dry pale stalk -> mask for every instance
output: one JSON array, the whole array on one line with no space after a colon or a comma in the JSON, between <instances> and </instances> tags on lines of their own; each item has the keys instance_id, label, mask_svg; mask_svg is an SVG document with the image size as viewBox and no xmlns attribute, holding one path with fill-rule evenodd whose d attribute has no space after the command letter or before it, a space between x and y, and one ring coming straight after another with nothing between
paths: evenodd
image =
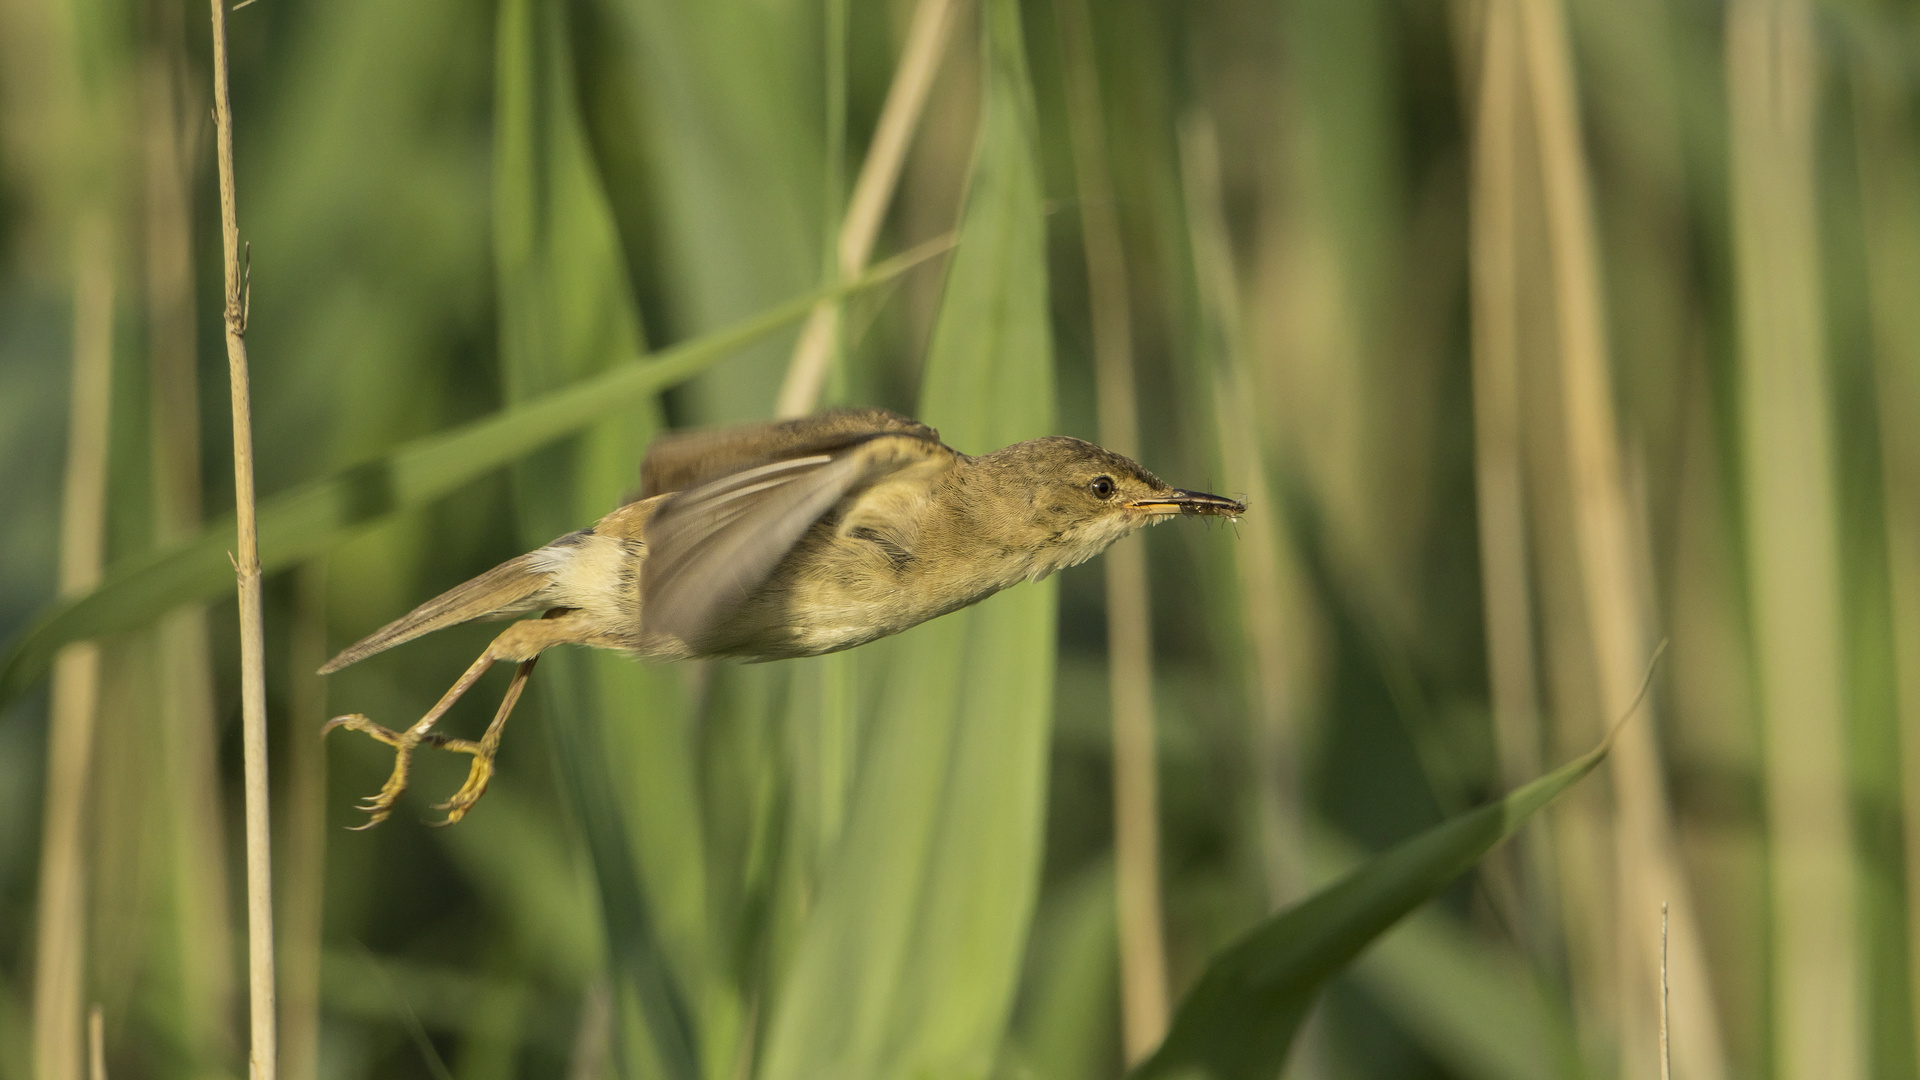
<instances>
[{"instance_id":1,"label":"dry pale stalk","mask_svg":"<svg viewBox=\"0 0 1920 1080\"><path fill-rule=\"evenodd\" d=\"M215 118L225 292L223 319L230 380L237 529L235 560L238 592L241 668L249 949L250 1074L254 1080L276 1080L277 1066L271 871L270 801L268 792L262 589L257 533L248 359L244 337L247 313L247 289L239 239L233 169L232 126L224 0L211 0Z\"/></svg>"},{"instance_id":2,"label":"dry pale stalk","mask_svg":"<svg viewBox=\"0 0 1920 1080\"><path fill-rule=\"evenodd\" d=\"M1773 1002L1770 1016L1776 1076L1784 1080L1855 1080L1868 1068L1858 949L1846 752L1835 468L1827 379L1815 160L1818 87L1812 11L1805 4L1775 0L1737 0L1727 8L1726 48L1747 554L1768 841Z\"/></svg>"},{"instance_id":3,"label":"dry pale stalk","mask_svg":"<svg viewBox=\"0 0 1920 1080\"><path fill-rule=\"evenodd\" d=\"M1475 120L1471 244L1474 421L1476 442L1476 496L1481 546L1481 568L1497 757L1505 787L1516 788L1539 775L1543 759L1539 727L1521 459L1517 190L1520 63L1515 9L1511 3L1494 2L1486 8L1479 105Z\"/></svg>"},{"instance_id":4,"label":"dry pale stalk","mask_svg":"<svg viewBox=\"0 0 1920 1080\"><path fill-rule=\"evenodd\" d=\"M99 690L99 651L92 642L68 645L56 657L52 680L44 823L36 911L40 913L35 946L33 1074L41 1080L80 1080L83 1070L87 891L85 879L86 809ZM83 595L98 585L103 570L111 385L114 279L106 221L96 216L83 219L76 231L73 368L58 589L63 597Z\"/></svg>"},{"instance_id":5,"label":"dry pale stalk","mask_svg":"<svg viewBox=\"0 0 1920 1080\"><path fill-rule=\"evenodd\" d=\"M1105 566L1115 839L1116 907L1121 984L1123 1050L1128 1063L1143 1061L1163 1040L1170 1015L1160 882L1157 780L1150 606L1144 545L1137 542L1112 548ZM1109 168L1096 57L1086 0L1056 0L1067 94L1068 126L1074 163L1088 281L1098 421L1102 443L1127 457L1140 457L1129 292L1124 251Z\"/></svg>"},{"instance_id":6,"label":"dry pale stalk","mask_svg":"<svg viewBox=\"0 0 1920 1080\"><path fill-rule=\"evenodd\" d=\"M1638 542L1627 489L1612 396L1597 246L1570 51L1559 0L1517 0L1521 46L1532 103L1545 208L1575 540L1603 717L1626 715L1651 650L1647 611L1653 585ZM1662 896L1672 897L1674 967L1680 978L1678 1012L1690 1038L1682 1046L1683 1073L1696 1080L1719 1080L1726 1071L1704 951L1679 858L1652 724L1624 727L1615 743L1610 770L1616 811L1614 841L1623 962L1650 956L1657 931L1652 919L1653 904ZM1624 1046L1650 1046L1654 1033L1633 1005L1652 996L1621 993ZM1651 987L1653 973L1641 968L1631 978Z\"/></svg>"},{"instance_id":7,"label":"dry pale stalk","mask_svg":"<svg viewBox=\"0 0 1920 1080\"><path fill-rule=\"evenodd\" d=\"M956 0L920 0L909 28L906 43L859 174L839 234L836 263L842 280L857 277L866 267L892 197L952 27ZM830 300L816 304L800 334L776 404L776 416L803 416L816 406L840 333L841 300Z\"/></svg>"}]
</instances>

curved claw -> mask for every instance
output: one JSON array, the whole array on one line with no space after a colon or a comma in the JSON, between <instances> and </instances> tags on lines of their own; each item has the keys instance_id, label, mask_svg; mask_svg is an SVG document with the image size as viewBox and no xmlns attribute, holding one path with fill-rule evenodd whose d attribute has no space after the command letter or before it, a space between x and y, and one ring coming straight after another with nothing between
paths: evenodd
<instances>
[{"instance_id":1,"label":"curved claw","mask_svg":"<svg viewBox=\"0 0 1920 1080\"><path fill-rule=\"evenodd\" d=\"M445 810L449 813L444 820L432 823L436 828L454 824L463 819L486 791L493 771L493 748L482 742L444 738L435 741L435 745L444 749L473 756L468 776L462 787L445 802L436 804L435 809Z\"/></svg>"},{"instance_id":2,"label":"curved claw","mask_svg":"<svg viewBox=\"0 0 1920 1080\"><path fill-rule=\"evenodd\" d=\"M358 808L370 815L370 819L361 825L349 827L351 831L362 831L379 824L388 818L400 795L406 789L412 750L422 742L422 734L413 731L395 732L372 721L363 714L347 714L328 721L320 731L323 737L338 727L363 733L395 749L395 763L392 773L379 792L362 800Z\"/></svg>"}]
</instances>

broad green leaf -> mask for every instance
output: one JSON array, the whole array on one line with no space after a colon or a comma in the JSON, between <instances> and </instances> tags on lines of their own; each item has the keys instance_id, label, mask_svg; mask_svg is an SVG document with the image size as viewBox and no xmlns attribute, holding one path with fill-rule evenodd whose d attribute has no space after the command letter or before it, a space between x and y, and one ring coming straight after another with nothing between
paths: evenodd
<instances>
[{"instance_id":1,"label":"broad green leaf","mask_svg":"<svg viewBox=\"0 0 1920 1080\"><path fill-rule=\"evenodd\" d=\"M568 649L548 658L538 680L562 772L576 801L599 883L615 991L645 1024L619 1026L625 1073L698 1080L701 1060L699 1013L686 991L705 982L704 874L693 756L677 683L663 671L613 654ZM565 10L556 0L503 0L498 18L494 228L504 389L509 402L522 402L585 382L642 348L640 324L611 210L581 124ZM514 487L523 543L531 546L592 521L631 487L638 463L661 422L657 402L650 396L515 464Z\"/></svg>"},{"instance_id":2,"label":"broad green leaf","mask_svg":"<svg viewBox=\"0 0 1920 1080\"><path fill-rule=\"evenodd\" d=\"M735 351L803 317L820 300L849 295L885 281L945 248L944 240L884 262L858 280L803 294L731 327L613 367L603 373L484 418L410 442L385 455L306 483L260 503L260 554L263 570L279 570L320 553L393 512L427 504L545 445L623 411L644 405L661 390L678 384ZM0 676L0 703L11 701L42 674L61 645L138 627L180 604L214 598L234 587L229 556L234 528L231 517L215 522L193 540L115 565L102 587L73 601L51 604L9 648Z\"/></svg>"},{"instance_id":3,"label":"broad green leaf","mask_svg":"<svg viewBox=\"0 0 1920 1080\"><path fill-rule=\"evenodd\" d=\"M1516 952L1490 947L1444 911L1431 908L1408 915L1355 962L1351 976L1421 1045L1461 1076L1489 1080L1541 1080L1584 1075L1570 1018L1555 1006L1552 995ZM1308 857L1319 880L1330 880L1363 864L1359 852L1325 828L1310 834Z\"/></svg>"},{"instance_id":4,"label":"broad green leaf","mask_svg":"<svg viewBox=\"0 0 1920 1080\"><path fill-rule=\"evenodd\" d=\"M1055 589L1050 582L1016 587L977 606L911 630L885 650L879 712L867 723L850 809L788 978L780 985L762 1070L767 1079L983 1076L991 1069L1015 988L1039 870L1054 653ZM1045 256L1045 228L1034 109L1016 2L992 0L983 6L985 96L980 134L961 231L962 247L951 268L923 379L920 415L960 449L978 453L1049 432L1053 414L1053 376Z\"/></svg>"},{"instance_id":5,"label":"broad green leaf","mask_svg":"<svg viewBox=\"0 0 1920 1080\"><path fill-rule=\"evenodd\" d=\"M696 334L729 323L818 279L824 180L818 6L761 0L596 0L588 5L604 30L589 47L604 61L591 69L590 92L628 114L630 131L594 130L617 214L645 231L644 250L635 251L673 329ZM708 377L691 381L679 397L699 422L745 422L768 416L781 381L785 342L771 341L733 357Z\"/></svg>"},{"instance_id":6,"label":"broad green leaf","mask_svg":"<svg viewBox=\"0 0 1920 1080\"><path fill-rule=\"evenodd\" d=\"M1309 899L1259 925L1215 958L1179 1007L1163 1046L1133 1073L1137 1080L1164 1077L1198 1080L1270 1080L1279 1075L1296 1032L1318 990L1396 922L1442 890L1496 844L1604 760L1609 744L1603 745L1499 801L1447 821L1385 853Z\"/></svg>"}]
</instances>

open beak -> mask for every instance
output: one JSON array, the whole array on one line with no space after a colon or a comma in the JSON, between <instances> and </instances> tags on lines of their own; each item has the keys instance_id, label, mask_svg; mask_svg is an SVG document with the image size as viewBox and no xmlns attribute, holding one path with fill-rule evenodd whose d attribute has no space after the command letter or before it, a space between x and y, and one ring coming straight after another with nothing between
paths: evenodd
<instances>
[{"instance_id":1,"label":"open beak","mask_svg":"<svg viewBox=\"0 0 1920 1080\"><path fill-rule=\"evenodd\" d=\"M1166 493L1131 501L1131 507L1151 515L1217 516L1232 519L1246 513L1245 503L1212 494L1175 489Z\"/></svg>"}]
</instances>

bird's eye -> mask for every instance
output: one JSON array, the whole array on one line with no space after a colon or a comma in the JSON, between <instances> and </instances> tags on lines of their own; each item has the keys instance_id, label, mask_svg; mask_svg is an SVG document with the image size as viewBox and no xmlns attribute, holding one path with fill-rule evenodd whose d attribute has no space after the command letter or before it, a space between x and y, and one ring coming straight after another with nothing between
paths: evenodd
<instances>
[{"instance_id":1,"label":"bird's eye","mask_svg":"<svg viewBox=\"0 0 1920 1080\"><path fill-rule=\"evenodd\" d=\"M1090 489L1096 497L1103 500L1111 497L1115 489L1114 484L1110 477L1100 476L1093 479L1090 484Z\"/></svg>"}]
</instances>

